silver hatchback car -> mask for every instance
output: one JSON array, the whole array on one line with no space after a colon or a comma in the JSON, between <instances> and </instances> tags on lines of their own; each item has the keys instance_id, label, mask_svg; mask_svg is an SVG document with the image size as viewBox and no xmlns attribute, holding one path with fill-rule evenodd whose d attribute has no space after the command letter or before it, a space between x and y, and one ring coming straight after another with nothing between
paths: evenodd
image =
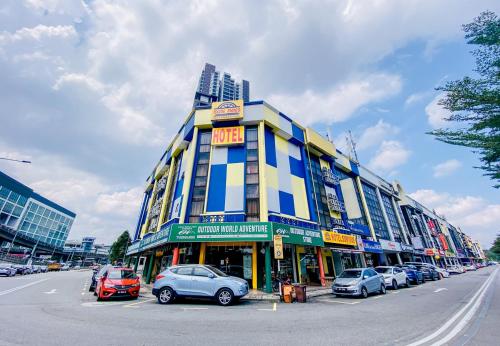
<instances>
[{"instance_id":1,"label":"silver hatchback car","mask_svg":"<svg viewBox=\"0 0 500 346\"><path fill-rule=\"evenodd\" d=\"M384 278L381 274L377 273L373 268L358 268L356 269L346 269L340 276L336 278L332 286L332 293L336 295L342 295L359 296L365 298L367 297L369 293L377 293L386 294L386 288Z\"/></svg>"},{"instance_id":2,"label":"silver hatchback car","mask_svg":"<svg viewBox=\"0 0 500 346\"><path fill-rule=\"evenodd\" d=\"M216 268L208 265L176 265L168 268L157 276L153 288L152 293L157 297L160 304L166 304L170 303L177 297L187 297L208 298L215 299L218 304L225 306L229 305L235 301L248 294L249 288L247 281L240 278L228 275Z\"/></svg>"}]
</instances>

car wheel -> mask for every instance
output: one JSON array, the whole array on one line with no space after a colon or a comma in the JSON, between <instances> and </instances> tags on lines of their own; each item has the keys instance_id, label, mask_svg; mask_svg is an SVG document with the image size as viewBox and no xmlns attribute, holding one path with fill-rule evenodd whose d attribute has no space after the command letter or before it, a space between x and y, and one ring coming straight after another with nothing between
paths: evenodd
<instances>
[{"instance_id":1,"label":"car wheel","mask_svg":"<svg viewBox=\"0 0 500 346\"><path fill-rule=\"evenodd\" d=\"M440 280L444 278L444 275L441 273L439 273L438 276L438 280Z\"/></svg>"},{"instance_id":2,"label":"car wheel","mask_svg":"<svg viewBox=\"0 0 500 346\"><path fill-rule=\"evenodd\" d=\"M231 304L233 300L233 293L230 289L224 288L222 288L222 289L218 291L216 295L217 301L219 305L226 306Z\"/></svg>"},{"instance_id":3,"label":"car wheel","mask_svg":"<svg viewBox=\"0 0 500 346\"><path fill-rule=\"evenodd\" d=\"M381 283L380 294L386 294L386 287L383 283L382 285ZM397 283L396 286L397 288Z\"/></svg>"},{"instance_id":4,"label":"car wheel","mask_svg":"<svg viewBox=\"0 0 500 346\"><path fill-rule=\"evenodd\" d=\"M102 301L102 299L100 293L95 293L93 294L97 296L97 301L99 301L97 302Z\"/></svg>"},{"instance_id":5,"label":"car wheel","mask_svg":"<svg viewBox=\"0 0 500 346\"><path fill-rule=\"evenodd\" d=\"M174 299L174 292L171 288L167 287L165 287L161 289L158 294L158 302L161 304L167 304L171 303Z\"/></svg>"},{"instance_id":6,"label":"car wheel","mask_svg":"<svg viewBox=\"0 0 500 346\"><path fill-rule=\"evenodd\" d=\"M437 280L436 276L433 275L432 277L432 281L436 281Z\"/></svg>"},{"instance_id":7,"label":"car wheel","mask_svg":"<svg viewBox=\"0 0 500 346\"><path fill-rule=\"evenodd\" d=\"M406 287L409 288L410 286L410 281L407 277L406 282Z\"/></svg>"},{"instance_id":8,"label":"car wheel","mask_svg":"<svg viewBox=\"0 0 500 346\"><path fill-rule=\"evenodd\" d=\"M366 287L363 286L361 289L361 297L363 298L367 298L368 296L368 292L366 288Z\"/></svg>"},{"instance_id":9,"label":"car wheel","mask_svg":"<svg viewBox=\"0 0 500 346\"><path fill-rule=\"evenodd\" d=\"M392 289L396 290L398 289L398 285L396 280L393 280L391 285L392 287Z\"/></svg>"}]
</instances>

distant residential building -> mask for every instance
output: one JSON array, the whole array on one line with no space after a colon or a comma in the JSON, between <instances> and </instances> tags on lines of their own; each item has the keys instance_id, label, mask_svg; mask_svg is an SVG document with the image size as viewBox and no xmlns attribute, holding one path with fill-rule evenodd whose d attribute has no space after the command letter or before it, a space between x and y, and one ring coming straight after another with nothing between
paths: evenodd
<instances>
[{"instance_id":1,"label":"distant residential building","mask_svg":"<svg viewBox=\"0 0 500 346\"><path fill-rule=\"evenodd\" d=\"M37 246L41 249L57 248L62 249L77 214L48 199L40 195L27 186L0 171L0 224L2 230L0 240L0 244L2 240L10 242L16 238L15 243L30 247Z\"/></svg>"},{"instance_id":2,"label":"distant residential building","mask_svg":"<svg viewBox=\"0 0 500 346\"><path fill-rule=\"evenodd\" d=\"M216 71L216 67L212 64L206 63L199 80L198 87L195 94L194 107L207 106L213 102L243 99L245 102L249 102L250 92L250 83L243 79L241 83L236 82L229 73L224 72L221 79L220 76L220 72Z\"/></svg>"}]
</instances>

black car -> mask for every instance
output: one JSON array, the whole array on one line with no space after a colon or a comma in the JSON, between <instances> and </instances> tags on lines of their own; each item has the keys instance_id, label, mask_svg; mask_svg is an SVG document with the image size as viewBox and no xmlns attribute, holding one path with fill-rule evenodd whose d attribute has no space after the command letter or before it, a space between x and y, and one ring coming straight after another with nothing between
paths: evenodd
<instances>
[{"instance_id":1,"label":"black car","mask_svg":"<svg viewBox=\"0 0 500 346\"><path fill-rule=\"evenodd\" d=\"M114 267L111 265L106 265L98 269L93 269L93 274L91 279L91 283L89 287L89 292L94 292L97 285L97 282L99 279L107 270L108 269Z\"/></svg>"},{"instance_id":2,"label":"black car","mask_svg":"<svg viewBox=\"0 0 500 346\"><path fill-rule=\"evenodd\" d=\"M424 264L420 265L414 265L422 272L424 279L424 281L431 281L441 280L441 277L437 271L432 267L431 267Z\"/></svg>"},{"instance_id":3,"label":"black car","mask_svg":"<svg viewBox=\"0 0 500 346\"><path fill-rule=\"evenodd\" d=\"M405 271L410 282L418 285L424 282L425 280L424 276L421 270L415 266L407 264L403 265L399 264L395 266L398 267Z\"/></svg>"}]
</instances>

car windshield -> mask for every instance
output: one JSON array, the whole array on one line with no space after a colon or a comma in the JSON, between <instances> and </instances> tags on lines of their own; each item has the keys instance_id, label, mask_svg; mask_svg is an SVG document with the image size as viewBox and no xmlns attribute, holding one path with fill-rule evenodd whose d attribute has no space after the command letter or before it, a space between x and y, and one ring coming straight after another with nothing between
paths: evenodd
<instances>
[{"instance_id":1,"label":"car windshield","mask_svg":"<svg viewBox=\"0 0 500 346\"><path fill-rule=\"evenodd\" d=\"M340 276L340 278L360 278L361 276L361 270L345 270Z\"/></svg>"},{"instance_id":2,"label":"car windshield","mask_svg":"<svg viewBox=\"0 0 500 346\"><path fill-rule=\"evenodd\" d=\"M109 272L108 278L111 279L133 279L137 278L136 274L132 271L130 270L113 270Z\"/></svg>"},{"instance_id":3,"label":"car windshield","mask_svg":"<svg viewBox=\"0 0 500 346\"><path fill-rule=\"evenodd\" d=\"M374 269L376 270L374 271L378 271L377 272L382 274L386 273L390 274L392 270L393 269L389 268L378 267Z\"/></svg>"},{"instance_id":4,"label":"car windshield","mask_svg":"<svg viewBox=\"0 0 500 346\"><path fill-rule=\"evenodd\" d=\"M212 266L206 266L217 275L223 277L227 277L230 275L228 275L217 268Z\"/></svg>"}]
</instances>

